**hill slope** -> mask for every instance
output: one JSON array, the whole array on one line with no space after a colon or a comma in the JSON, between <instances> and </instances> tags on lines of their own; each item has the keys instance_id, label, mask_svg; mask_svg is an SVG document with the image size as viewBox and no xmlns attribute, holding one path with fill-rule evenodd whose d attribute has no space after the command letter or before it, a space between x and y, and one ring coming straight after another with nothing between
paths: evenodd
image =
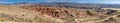
<instances>
[{"instance_id":1,"label":"hill slope","mask_svg":"<svg viewBox=\"0 0 120 23\"><path fill-rule=\"evenodd\" d=\"M110 14L105 14L110 12L103 10L98 10L100 11L96 10L83 9L69 8L62 7L58 7L52 6L54 7L43 5L33 5L29 4L31 5L27 4L22 4L24 5L7 5L9 6L5 5L0 5L0 22L3 23L8 23L6 22L10 23L8 22L15 23L19 23L24 22L29 23L29 22L33 23L37 22L35 23L102 23L107 22L105 21L110 22L111 22L111 21L106 21L110 19L109 18L111 19L112 16L112 19L116 19L113 17L119 16L119 13L114 12L114 14L111 14L111 17ZM114 21L115 20L112 21L113 23ZM119 20L118 18L117 20ZM117 22L117 21L116 20L116 22Z\"/></svg>"}]
</instances>

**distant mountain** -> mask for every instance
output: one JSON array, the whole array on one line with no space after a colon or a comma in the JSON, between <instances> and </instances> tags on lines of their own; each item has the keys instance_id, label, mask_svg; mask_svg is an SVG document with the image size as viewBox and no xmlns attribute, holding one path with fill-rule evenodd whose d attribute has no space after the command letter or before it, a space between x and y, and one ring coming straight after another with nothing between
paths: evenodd
<instances>
[{"instance_id":1,"label":"distant mountain","mask_svg":"<svg viewBox=\"0 0 120 23\"><path fill-rule=\"evenodd\" d=\"M120 8L120 4L98 4L86 3L88 4L82 3L77 3L65 2L39 2L35 3L23 2L17 2L12 5L17 4L33 4L42 5L55 6L65 7L78 8L83 7L96 8Z\"/></svg>"},{"instance_id":2,"label":"distant mountain","mask_svg":"<svg viewBox=\"0 0 120 23\"><path fill-rule=\"evenodd\" d=\"M48 3L38 3L36 4L40 4L52 6L58 6L71 7L91 7L104 8L120 8L120 4L86 4L80 3L76 3L64 2L50 2Z\"/></svg>"}]
</instances>

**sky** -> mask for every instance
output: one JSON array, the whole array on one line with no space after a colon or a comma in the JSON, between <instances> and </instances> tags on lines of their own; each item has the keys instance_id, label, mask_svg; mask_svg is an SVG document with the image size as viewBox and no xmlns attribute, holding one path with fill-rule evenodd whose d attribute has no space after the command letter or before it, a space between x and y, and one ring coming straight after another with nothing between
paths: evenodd
<instances>
[{"instance_id":1,"label":"sky","mask_svg":"<svg viewBox=\"0 0 120 23\"><path fill-rule=\"evenodd\" d=\"M87 3L100 4L120 4L120 0L0 0L0 4L10 4L18 2L69 2L82 3Z\"/></svg>"}]
</instances>

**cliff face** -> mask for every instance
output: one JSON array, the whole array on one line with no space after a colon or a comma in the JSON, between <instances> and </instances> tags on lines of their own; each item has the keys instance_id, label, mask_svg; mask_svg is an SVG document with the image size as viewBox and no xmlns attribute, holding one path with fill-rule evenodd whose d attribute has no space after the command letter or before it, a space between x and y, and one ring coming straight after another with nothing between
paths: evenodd
<instances>
[{"instance_id":1,"label":"cliff face","mask_svg":"<svg viewBox=\"0 0 120 23\"><path fill-rule=\"evenodd\" d=\"M112 16L109 16L107 13L106 15L107 11L102 11L104 10L100 11L101 10L97 11L99 10L93 10L83 9L69 8L61 7L57 7L53 6L53 7L42 5L13 5L5 6L1 5L0 8L0 17L1 23L10 22L14 23L17 22L17 23L21 22L25 22L29 23L29 22L33 23L37 22L35 23L96 23L105 22L103 21L108 20L104 18L110 17Z\"/></svg>"}]
</instances>

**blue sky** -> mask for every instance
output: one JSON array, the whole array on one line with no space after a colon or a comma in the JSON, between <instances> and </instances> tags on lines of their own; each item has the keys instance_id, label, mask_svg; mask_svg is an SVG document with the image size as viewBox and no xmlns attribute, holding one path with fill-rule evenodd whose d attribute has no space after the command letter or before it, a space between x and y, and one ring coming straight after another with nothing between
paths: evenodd
<instances>
[{"instance_id":1,"label":"blue sky","mask_svg":"<svg viewBox=\"0 0 120 23\"><path fill-rule=\"evenodd\" d=\"M9 4L17 2L70 2L83 3L91 3L100 4L98 3L103 4L120 4L120 0L0 0L0 4Z\"/></svg>"}]
</instances>

